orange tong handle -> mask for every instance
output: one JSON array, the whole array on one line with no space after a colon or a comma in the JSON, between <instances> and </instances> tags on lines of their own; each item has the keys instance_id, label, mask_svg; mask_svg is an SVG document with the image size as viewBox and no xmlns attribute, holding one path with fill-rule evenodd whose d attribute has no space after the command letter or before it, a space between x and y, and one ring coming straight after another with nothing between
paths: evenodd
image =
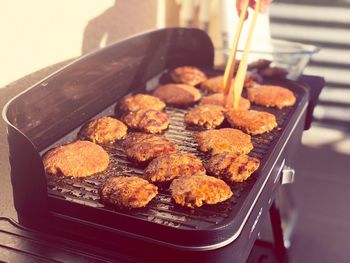
<instances>
[{"instance_id":1,"label":"orange tong handle","mask_svg":"<svg viewBox=\"0 0 350 263\"><path fill-rule=\"evenodd\" d=\"M232 94L233 96L233 100L227 99L227 103L225 105L229 110L230 108L237 109L238 107L246 76L248 65L248 57L251 43L254 30L256 26L257 20L259 13L261 4L261 0L257 0L256 3L253 16L251 25L250 25L246 42L240 63L238 67L237 73L235 77L233 85L232 84L229 90L228 97L228 98L232 98Z\"/></svg>"},{"instance_id":2,"label":"orange tong handle","mask_svg":"<svg viewBox=\"0 0 350 263\"><path fill-rule=\"evenodd\" d=\"M242 10L240 15L239 22L236 29L232 47L228 61L225 70L223 82L224 90L224 106L227 106L228 102L229 95L231 87L234 70L236 59L236 54L239 40L242 30L243 24L245 20L245 16L248 8L249 0L245 0Z\"/></svg>"}]
</instances>

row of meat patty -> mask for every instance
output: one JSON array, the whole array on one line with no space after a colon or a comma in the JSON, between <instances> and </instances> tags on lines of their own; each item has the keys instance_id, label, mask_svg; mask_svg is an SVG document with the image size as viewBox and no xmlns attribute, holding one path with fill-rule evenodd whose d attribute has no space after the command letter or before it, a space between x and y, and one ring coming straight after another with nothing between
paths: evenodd
<instances>
[{"instance_id":1,"label":"row of meat patty","mask_svg":"<svg viewBox=\"0 0 350 263\"><path fill-rule=\"evenodd\" d=\"M106 178L105 182L99 190L101 202L118 207L138 208L146 206L158 193L158 187L165 187L169 189L175 203L188 207L199 207L204 204L211 205L228 200L233 195L230 185L240 183L249 178L258 169L260 160L248 155L253 148L251 136L269 132L277 127L276 117L271 113L249 109L251 104L282 109L294 105L297 100L291 90L282 87L259 84L258 70L268 70L270 64L265 61L258 61L249 66L254 72L247 75L245 83L247 98L241 97L238 109L225 109L224 104L223 76L208 77L200 69L190 66L178 67L168 73L173 83L161 85L154 89L152 94L136 94L124 98L117 103L114 116L107 116L89 121L81 128L76 141L51 149L42 157L47 176L58 176L78 178L93 176L106 170L110 164L110 156L104 148L105 145L111 146L121 144L128 158L136 164L140 163L147 165L142 177L120 175ZM164 135L171 122L171 118L165 113L166 106L177 107L187 110L183 120L189 130L195 132L199 151L210 157L206 163L192 153L181 151L176 144ZM226 121L231 127L224 126Z\"/></svg>"}]
</instances>

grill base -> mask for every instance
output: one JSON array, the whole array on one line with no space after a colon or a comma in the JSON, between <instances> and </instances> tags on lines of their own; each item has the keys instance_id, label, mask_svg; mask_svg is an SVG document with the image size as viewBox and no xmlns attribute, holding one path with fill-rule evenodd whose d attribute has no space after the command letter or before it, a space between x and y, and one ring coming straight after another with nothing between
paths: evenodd
<instances>
[{"instance_id":1,"label":"grill base","mask_svg":"<svg viewBox=\"0 0 350 263\"><path fill-rule=\"evenodd\" d=\"M95 240L85 243L89 240L73 240L68 236L63 238L52 232L48 234L41 232L37 232L30 229L26 229L9 219L0 218L0 238L7 241L7 246L0 246L1 261L10 262L59 262L63 261L68 262L101 262L134 263L157 262L179 262L179 260L185 260L193 262L214 262L218 263L233 262L246 262L243 259L239 260L229 253L220 252L213 255L194 255L189 253L181 255L177 254L172 251L167 251L167 253L172 253L171 256L161 249L152 246L154 257L150 256L146 251L149 247L143 249L134 242L128 242L127 245L134 247L134 251L128 250L119 245L111 246L106 245L102 247L97 244ZM260 241L256 241L247 261L251 263L261 262L262 259L266 260L267 256L271 262L277 262L272 243ZM228 249L232 249L230 245Z\"/></svg>"}]
</instances>

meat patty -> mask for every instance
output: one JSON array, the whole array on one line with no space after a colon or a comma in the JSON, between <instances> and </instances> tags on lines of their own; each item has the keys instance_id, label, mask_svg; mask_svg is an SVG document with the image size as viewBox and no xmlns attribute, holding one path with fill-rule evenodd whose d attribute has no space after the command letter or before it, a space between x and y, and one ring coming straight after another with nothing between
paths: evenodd
<instances>
[{"instance_id":1,"label":"meat patty","mask_svg":"<svg viewBox=\"0 0 350 263\"><path fill-rule=\"evenodd\" d=\"M257 85L258 85L263 82L263 78L259 73L253 72L247 72L246 78L245 80L244 87L247 88L253 87Z\"/></svg>"},{"instance_id":2,"label":"meat patty","mask_svg":"<svg viewBox=\"0 0 350 263\"><path fill-rule=\"evenodd\" d=\"M109 156L107 152L100 146L92 142L88 141L77 141L66 145L60 146L51 150L44 155L43 160L44 167L47 174L56 175L62 175L72 177L86 177L106 170L109 164Z\"/></svg>"},{"instance_id":3,"label":"meat patty","mask_svg":"<svg viewBox=\"0 0 350 263\"><path fill-rule=\"evenodd\" d=\"M228 112L227 111L226 116L228 121L232 127L238 128L249 134L254 135L261 134L270 131L278 126L276 119L274 115L267 112L264 112L252 110L232 110Z\"/></svg>"},{"instance_id":4,"label":"meat patty","mask_svg":"<svg viewBox=\"0 0 350 263\"><path fill-rule=\"evenodd\" d=\"M220 75L222 76L217 76L210 78L206 80L201 83L200 88L205 91L211 93L224 93L225 90L223 80L224 82L224 76ZM262 81L262 80L261 76L256 73L250 73L248 72L244 83L244 87L249 87L253 86ZM234 81L235 80L232 80L232 85Z\"/></svg>"},{"instance_id":5,"label":"meat patty","mask_svg":"<svg viewBox=\"0 0 350 263\"><path fill-rule=\"evenodd\" d=\"M248 88L248 98L251 102L261 106L270 107L276 107L280 109L285 107L294 105L296 101L296 97L291 90L278 86L264 85Z\"/></svg>"},{"instance_id":6,"label":"meat patty","mask_svg":"<svg viewBox=\"0 0 350 263\"><path fill-rule=\"evenodd\" d=\"M166 113L160 111L149 109L142 109L135 112L131 112L124 117L125 122L130 128L143 131L145 132L154 133L159 133L168 128L168 126L170 122L170 120Z\"/></svg>"},{"instance_id":7,"label":"meat patty","mask_svg":"<svg viewBox=\"0 0 350 263\"><path fill-rule=\"evenodd\" d=\"M207 129L212 129L220 125L221 125L225 118L224 114L225 110L226 109L221 106L215 105L206 104L208 105L200 105L194 108L185 114L184 119L185 123L189 125L192 125L206 128Z\"/></svg>"},{"instance_id":8,"label":"meat patty","mask_svg":"<svg viewBox=\"0 0 350 263\"><path fill-rule=\"evenodd\" d=\"M128 134L124 142L124 148L125 146L127 156L132 159L141 162L150 160L155 158L161 155L177 152L177 148L176 144L172 142L162 135L158 135L135 132Z\"/></svg>"},{"instance_id":9,"label":"meat patty","mask_svg":"<svg viewBox=\"0 0 350 263\"><path fill-rule=\"evenodd\" d=\"M174 179L170 186L170 190L173 198L176 203L185 206L192 208L201 206L204 204L216 204L225 201L231 197L233 193L228 185L223 181L214 177L203 175L195 175L191 176L181 177Z\"/></svg>"},{"instance_id":10,"label":"meat patty","mask_svg":"<svg viewBox=\"0 0 350 263\"><path fill-rule=\"evenodd\" d=\"M96 119L91 121L82 128L79 133L79 137L89 140L95 143L102 144L112 143L117 140L124 138L127 133L127 126L122 122L116 119L109 117L101 117L103 118Z\"/></svg>"},{"instance_id":11,"label":"meat patty","mask_svg":"<svg viewBox=\"0 0 350 263\"><path fill-rule=\"evenodd\" d=\"M128 112L130 111L133 112L137 111L141 109L149 109L158 110L160 111L164 109L166 105L165 104L162 100L156 97L150 95L142 94L137 94L137 95L126 97L122 99L118 105L121 110Z\"/></svg>"},{"instance_id":12,"label":"meat patty","mask_svg":"<svg viewBox=\"0 0 350 263\"><path fill-rule=\"evenodd\" d=\"M138 208L146 206L158 193L158 188L152 184L151 185L148 181L138 177L132 177L118 176L107 180L100 191L100 195L102 202L110 204L130 208Z\"/></svg>"},{"instance_id":13,"label":"meat patty","mask_svg":"<svg viewBox=\"0 0 350 263\"><path fill-rule=\"evenodd\" d=\"M259 59L259 60L251 62L250 64L249 62L248 69L251 70L255 69L260 70L266 68L268 68L270 66L271 62L270 60L264 59Z\"/></svg>"},{"instance_id":14,"label":"meat patty","mask_svg":"<svg viewBox=\"0 0 350 263\"><path fill-rule=\"evenodd\" d=\"M227 151L231 152L244 153L249 153L253 148L251 141L251 137L247 134L246 134L239 130L230 128L223 128L223 129L203 131L198 133L196 137L197 142L199 146L200 151L205 152L210 152L213 154L215 154Z\"/></svg>"},{"instance_id":15,"label":"meat patty","mask_svg":"<svg viewBox=\"0 0 350 263\"><path fill-rule=\"evenodd\" d=\"M224 152L212 156L208 163L208 165L206 166L208 174L215 176L221 179L233 182L241 182L249 178L251 174L257 170L261 162L256 158L250 157L244 154L239 154L232 152Z\"/></svg>"},{"instance_id":16,"label":"meat patty","mask_svg":"<svg viewBox=\"0 0 350 263\"><path fill-rule=\"evenodd\" d=\"M193 86L194 86L198 84L207 79L207 77L204 72L195 67L189 66L181 66L183 67L178 67L173 70L170 72L170 76L176 83L180 83L187 84Z\"/></svg>"},{"instance_id":17,"label":"meat patty","mask_svg":"<svg viewBox=\"0 0 350 263\"><path fill-rule=\"evenodd\" d=\"M200 102L201 105L209 105L207 104L223 106L224 102L224 94L222 93L216 93L211 95L203 97ZM239 101L238 109L249 109L250 107L250 101L242 97L241 97Z\"/></svg>"},{"instance_id":18,"label":"meat patty","mask_svg":"<svg viewBox=\"0 0 350 263\"><path fill-rule=\"evenodd\" d=\"M165 182L173 180L175 178L182 176L189 176L197 174L205 174L205 169L200 159L194 155L190 153L182 152L177 153L169 154L157 157L156 159L152 160L144 172L149 181L154 182Z\"/></svg>"},{"instance_id":19,"label":"meat patty","mask_svg":"<svg viewBox=\"0 0 350 263\"><path fill-rule=\"evenodd\" d=\"M259 71L259 74L263 76L265 78L284 79L288 75L288 71L286 69L278 67L267 67L269 68L265 68Z\"/></svg>"},{"instance_id":20,"label":"meat patty","mask_svg":"<svg viewBox=\"0 0 350 263\"><path fill-rule=\"evenodd\" d=\"M205 91L212 93L223 93L224 91L224 86L223 84L224 78L221 74L220 76L217 76L209 78L201 83L200 88Z\"/></svg>"},{"instance_id":21,"label":"meat patty","mask_svg":"<svg viewBox=\"0 0 350 263\"><path fill-rule=\"evenodd\" d=\"M180 106L188 106L199 100L201 97L201 93L194 87L189 85L183 84L165 84L167 85L162 85L155 89L153 93L153 95L159 98L169 105Z\"/></svg>"}]
</instances>

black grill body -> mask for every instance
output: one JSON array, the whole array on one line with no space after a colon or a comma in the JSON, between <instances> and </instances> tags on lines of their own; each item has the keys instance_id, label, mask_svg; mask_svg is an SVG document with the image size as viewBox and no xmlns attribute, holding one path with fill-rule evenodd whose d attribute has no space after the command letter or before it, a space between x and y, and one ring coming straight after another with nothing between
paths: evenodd
<instances>
[{"instance_id":1,"label":"black grill body","mask_svg":"<svg viewBox=\"0 0 350 263\"><path fill-rule=\"evenodd\" d=\"M105 172L92 177L82 179L60 178L48 176L49 196L49 206L52 210L61 215L96 223L102 226L125 231L135 234L141 234L145 238L164 243L164 245L174 246L185 249L190 247L194 250L207 250L223 246L236 239L239 234L268 178L273 172L274 167L281 167L275 161L287 142L294 124L300 122L301 112L305 112L307 104L307 95L304 89L295 83L283 82L284 87L287 83L297 96L298 102L295 106L281 110L253 106L252 109L266 110L276 115L279 129L260 135L252 137L254 148L250 155L261 159L261 168L248 180L242 183L230 184L234 195L229 201L220 204L193 209L181 208L173 202L167 186L159 186L159 194L145 208L132 210L124 210L105 207L99 200L99 188L109 176L123 175L143 177L143 168L128 159L120 145L103 146L110 154L111 162L110 168ZM196 131L186 128L183 122L184 113L188 110L176 108L167 107L166 111L171 119L170 127L164 134L177 144L181 150L194 153L206 163L210 155L201 153L197 150L198 146L195 141ZM59 140L59 144L68 143L77 137L80 127ZM98 115L108 116L113 114L115 108L114 104Z\"/></svg>"},{"instance_id":2,"label":"black grill body","mask_svg":"<svg viewBox=\"0 0 350 263\"><path fill-rule=\"evenodd\" d=\"M163 262L169 255L200 260L195 262L218 262L218 253L222 262L240 261L246 259L256 238L264 218L274 200L274 194L280 183L280 173L289 152L298 144L308 116L309 92L303 85L288 81L272 83L288 87L297 95L297 104L284 110L264 109L276 114L280 130L252 138L255 148L251 154L261 159L261 166L251 179L244 183L231 186L235 194L231 200L220 205L191 210L180 208L173 204L166 189L161 189L159 196L144 209L132 211L106 208L99 202L97 190L101 182L101 175L79 181L66 179L58 183L47 181L41 159L41 155L51 148L73 140L82 124L95 117L111 114L114 110L116 101L129 93L147 92L156 86L161 76L169 69L183 65L193 65L206 70L209 75L215 75L220 73L213 70L213 46L206 34L199 30L175 28L151 32L122 41L76 61L38 83L9 102L5 108L3 115L8 124L8 138L10 150L11 174L15 204L21 224L41 231L80 241L87 244L97 244L107 249L123 251L154 262ZM179 144L181 148L194 153L205 159L197 150L192 138L195 131L186 129L181 122L185 109L166 108L171 118L171 127L165 134ZM113 161L117 161L122 173L140 175L143 171L127 160L119 148L108 149ZM157 249L156 254L149 252Z\"/></svg>"}]
</instances>

